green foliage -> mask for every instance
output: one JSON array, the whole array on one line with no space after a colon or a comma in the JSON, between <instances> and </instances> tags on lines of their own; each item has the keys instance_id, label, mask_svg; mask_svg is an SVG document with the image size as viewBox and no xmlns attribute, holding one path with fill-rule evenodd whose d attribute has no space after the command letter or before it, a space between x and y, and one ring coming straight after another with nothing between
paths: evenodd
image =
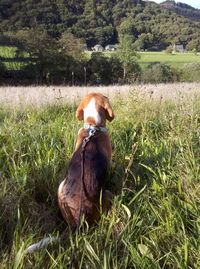
<instances>
[{"instance_id":1,"label":"green foliage","mask_svg":"<svg viewBox=\"0 0 200 269\"><path fill-rule=\"evenodd\" d=\"M101 84L105 83L109 84L110 82L110 73L109 69L110 69L109 63L109 59L100 52L95 52L91 54L91 57L89 61L88 60L87 68L90 75L89 81L90 81L95 84Z\"/></svg>"},{"instance_id":2,"label":"green foliage","mask_svg":"<svg viewBox=\"0 0 200 269\"><path fill-rule=\"evenodd\" d=\"M18 57L27 53L30 57L29 61L22 69L24 75L29 81L33 81L37 83L62 83L69 80L72 84L72 72L76 72L76 79L80 82L82 81L82 77L83 71L81 72L82 61L84 61L83 47L83 43L79 39L75 38L72 34L64 33L58 41L53 38L43 31L36 29L24 29L26 30L21 30L16 33L15 37L18 41L18 48L16 51L16 56Z\"/></svg>"},{"instance_id":3,"label":"green foliage","mask_svg":"<svg viewBox=\"0 0 200 269\"><path fill-rule=\"evenodd\" d=\"M184 65L182 69L182 81L192 82L193 81L200 81L200 63L198 62L196 63L189 63Z\"/></svg>"},{"instance_id":4,"label":"green foliage","mask_svg":"<svg viewBox=\"0 0 200 269\"><path fill-rule=\"evenodd\" d=\"M150 33L145 34L144 32L143 34L139 35L137 40L135 41L134 45L136 49L137 50L141 51L141 50L145 51L146 50L153 50L154 46L156 47L156 42L155 38L156 39L154 35Z\"/></svg>"},{"instance_id":5,"label":"green foliage","mask_svg":"<svg viewBox=\"0 0 200 269\"><path fill-rule=\"evenodd\" d=\"M83 50L84 45L83 41L77 38L72 34L70 33L64 32L58 42L60 50L62 51L62 53L68 56L70 56L75 60L82 60L84 59L84 55Z\"/></svg>"},{"instance_id":6,"label":"green foliage","mask_svg":"<svg viewBox=\"0 0 200 269\"><path fill-rule=\"evenodd\" d=\"M37 59L42 58L48 57L51 51L56 49L56 44L55 40L48 35L45 31L43 31L33 28L30 29L26 29L20 30L15 34L15 37L18 41L18 49L16 53L18 57L21 53L27 52L31 57L36 57Z\"/></svg>"},{"instance_id":7,"label":"green foliage","mask_svg":"<svg viewBox=\"0 0 200 269\"><path fill-rule=\"evenodd\" d=\"M102 52L92 52L91 57L87 63L87 72L88 76L87 81L92 84L107 84L116 83L122 79L123 75L123 69L121 63L118 58L114 55L110 57L106 57Z\"/></svg>"},{"instance_id":8,"label":"green foliage","mask_svg":"<svg viewBox=\"0 0 200 269\"><path fill-rule=\"evenodd\" d=\"M189 42L188 43L186 47L186 48L188 51L192 51L196 50L196 52L200 52L200 43L199 39L194 39Z\"/></svg>"},{"instance_id":9,"label":"green foliage","mask_svg":"<svg viewBox=\"0 0 200 269\"><path fill-rule=\"evenodd\" d=\"M196 23L193 18L198 18L199 11L191 8L180 7L178 3L177 5L180 12L176 9L172 12L162 6L152 2L148 3L141 0L115 0L111 1L107 0L81 0L83 1L73 0L68 1L62 0L24 0L20 1L14 0L2 1L0 4L0 10L3 10L2 14L2 19L0 25L4 31L12 31L21 30L25 28L35 28L46 31L50 36L58 38L64 32L70 32L82 39L87 43L88 47L92 47L98 43L104 45L117 43L119 34L125 35L126 34L131 35L136 39L141 40L137 46L140 45L149 49L152 48L155 50L163 49L171 43L183 43L185 47L188 42L194 39L198 39L200 33L199 26L199 18ZM142 34L151 36L143 38ZM189 11L190 15L187 14Z\"/></svg>"},{"instance_id":10,"label":"green foliage","mask_svg":"<svg viewBox=\"0 0 200 269\"><path fill-rule=\"evenodd\" d=\"M6 67L4 63L2 61L1 63L1 58L0 61L0 78L6 70Z\"/></svg>"},{"instance_id":11,"label":"green foliage","mask_svg":"<svg viewBox=\"0 0 200 269\"><path fill-rule=\"evenodd\" d=\"M82 233L75 236L68 235L65 242L52 245L38 253L29 254L24 256L23 251L27 246L36 242L50 234L60 234L68 227L58 214L57 195L57 188L65 176L68 162L71 158L79 125L74 116L76 108L70 105L47 107L39 110L27 108L23 110L7 110L1 107L0 114L0 125L1 129L0 138L0 178L0 235L1 269L18 268L68 268L71 262L71 255L75 239L78 245L77 256L80 263L80 268L180 268L199 268L198 238L199 230L199 163L200 159L199 150L199 131L200 107L198 98L172 102L166 101L158 102L141 100L133 90L128 100L119 99L113 103L114 110L117 117L109 126L110 137L113 144L113 159L107 187L116 195L111 210L107 216L103 215L99 223L92 229L82 228Z\"/></svg>"},{"instance_id":12,"label":"green foliage","mask_svg":"<svg viewBox=\"0 0 200 269\"><path fill-rule=\"evenodd\" d=\"M177 81L178 79L178 73L167 65L163 63L156 62L148 65L143 71L142 77L142 81L146 82L147 83L159 83L166 82Z\"/></svg>"},{"instance_id":13,"label":"green foliage","mask_svg":"<svg viewBox=\"0 0 200 269\"><path fill-rule=\"evenodd\" d=\"M181 2L176 2L172 0L168 0L161 3L161 6L166 8L176 13L177 14L181 15L188 18L193 21L200 21L200 13L199 9L196 9L189 5Z\"/></svg>"},{"instance_id":14,"label":"green foliage","mask_svg":"<svg viewBox=\"0 0 200 269\"><path fill-rule=\"evenodd\" d=\"M137 77L139 75L140 71L139 65L136 63L136 59L140 57L138 55L135 51L134 48L133 40L132 36L129 35L119 36L119 44L117 48L116 55L119 59L122 64L123 68L123 79L125 83L126 79L128 81L134 81Z\"/></svg>"}]
</instances>

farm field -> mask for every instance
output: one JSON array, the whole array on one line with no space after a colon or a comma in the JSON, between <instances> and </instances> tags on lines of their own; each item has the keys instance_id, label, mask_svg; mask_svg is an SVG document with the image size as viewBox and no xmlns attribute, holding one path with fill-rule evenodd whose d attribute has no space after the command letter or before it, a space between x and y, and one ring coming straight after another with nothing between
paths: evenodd
<instances>
[{"instance_id":1,"label":"farm field","mask_svg":"<svg viewBox=\"0 0 200 269\"><path fill-rule=\"evenodd\" d=\"M190 52L182 53L180 53L168 54L163 51L156 52L152 52L148 51L150 52L138 52L138 54L140 57L138 60L138 62L142 68L146 67L149 64L155 62L159 62L164 63L176 68L181 68L185 65L184 64L199 62L200 62L200 53L195 54ZM104 54L108 56L112 54L114 52L104 52Z\"/></svg>"},{"instance_id":2,"label":"farm field","mask_svg":"<svg viewBox=\"0 0 200 269\"><path fill-rule=\"evenodd\" d=\"M88 88L42 88L27 88L0 88L0 207L0 259L1 269L58 268L70 268L74 239L78 245L77 255L79 260L79 268L136 268L179 269L185 268L200 269L199 246L200 220L199 210L200 172L199 164L200 160L200 85L196 83L170 84L133 86ZM64 243L55 243L38 252L24 255L23 250L28 246L49 235L55 236L63 233L67 226L59 213L57 202L57 187L65 176L68 163L72 155L78 130L83 125L75 119L76 108L81 96L91 91L100 91L109 96L116 116L112 123L107 124L113 146L113 159L106 187L116 195L109 215L103 215L99 223L93 228L82 227L82 233L68 236Z\"/></svg>"},{"instance_id":3,"label":"farm field","mask_svg":"<svg viewBox=\"0 0 200 269\"><path fill-rule=\"evenodd\" d=\"M189 63L200 62L200 54L195 55L194 53L182 53L168 54L164 52L140 52L139 54L141 58L138 61L142 68L143 67L144 67L151 63L156 62L161 62L169 65L172 67L178 68L182 68L184 65L185 64Z\"/></svg>"}]
</instances>

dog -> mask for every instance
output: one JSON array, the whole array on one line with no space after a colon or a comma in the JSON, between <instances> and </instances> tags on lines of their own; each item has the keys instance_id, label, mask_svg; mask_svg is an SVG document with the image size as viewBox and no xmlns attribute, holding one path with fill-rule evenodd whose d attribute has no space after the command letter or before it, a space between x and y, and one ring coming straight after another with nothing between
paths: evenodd
<instances>
[{"instance_id":1,"label":"dog","mask_svg":"<svg viewBox=\"0 0 200 269\"><path fill-rule=\"evenodd\" d=\"M83 215L89 226L90 226L98 221L102 212L108 211L111 206L113 195L111 192L105 189L106 175L110 166L112 151L111 145L107 129L106 128L106 120L111 121L114 119L114 113L107 97L99 93L90 93L82 99L77 109L76 114L77 119L84 122L84 126L78 132L75 150L69 165L67 177L60 183L58 190L58 201L59 207L64 218L73 230L77 229L80 223L80 219Z\"/></svg>"}]
</instances>

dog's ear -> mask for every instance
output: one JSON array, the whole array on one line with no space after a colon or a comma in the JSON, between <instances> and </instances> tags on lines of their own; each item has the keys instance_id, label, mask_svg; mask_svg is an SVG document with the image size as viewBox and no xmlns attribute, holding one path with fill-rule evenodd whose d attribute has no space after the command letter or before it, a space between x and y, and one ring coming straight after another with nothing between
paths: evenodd
<instances>
[{"instance_id":1,"label":"dog's ear","mask_svg":"<svg viewBox=\"0 0 200 269\"><path fill-rule=\"evenodd\" d=\"M106 119L110 121L112 121L114 118L114 114L111 106L107 97L105 97L104 102L104 107L106 111Z\"/></svg>"},{"instance_id":2,"label":"dog's ear","mask_svg":"<svg viewBox=\"0 0 200 269\"><path fill-rule=\"evenodd\" d=\"M78 120L83 120L84 116L84 113L82 104L81 102L76 111L76 116Z\"/></svg>"}]
</instances>

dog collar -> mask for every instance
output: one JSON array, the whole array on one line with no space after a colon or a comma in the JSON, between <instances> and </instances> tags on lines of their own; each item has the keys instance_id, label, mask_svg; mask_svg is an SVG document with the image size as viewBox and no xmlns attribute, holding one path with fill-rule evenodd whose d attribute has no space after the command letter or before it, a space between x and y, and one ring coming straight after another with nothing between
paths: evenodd
<instances>
[{"instance_id":1,"label":"dog collar","mask_svg":"<svg viewBox=\"0 0 200 269\"><path fill-rule=\"evenodd\" d=\"M86 123L84 123L84 128L91 130L99 131L106 132L107 132L107 128L104 127L96 126Z\"/></svg>"}]
</instances>

